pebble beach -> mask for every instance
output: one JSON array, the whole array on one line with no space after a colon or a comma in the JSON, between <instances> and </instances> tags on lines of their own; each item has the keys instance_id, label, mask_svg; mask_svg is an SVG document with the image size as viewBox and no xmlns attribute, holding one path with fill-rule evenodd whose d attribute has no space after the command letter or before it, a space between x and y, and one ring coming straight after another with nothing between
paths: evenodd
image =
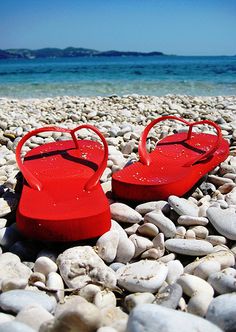
<instances>
[{"instance_id":1,"label":"pebble beach","mask_svg":"<svg viewBox=\"0 0 236 332\"><path fill-rule=\"evenodd\" d=\"M121 97L115 95L107 97L61 97L38 99L20 99L0 98L0 315L0 331L45 332L154 332L158 331L173 332L206 332L234 332L236 325L236 101L236 96L195 97L178 95L154 96L130 95ZM102 187L110 202L112 225L110 230L97 239L60 244L38 242L23 237L17 229L15 215L20 196L19 171L15 159L15 149L20 139L27 133L36 128L55 125L71 129L86 123L94 125L101 131L107 140L109 151L107 166L101 178ZM230 143L230 153L227 159L213 170L185 198L172 195L165 201L154 201L136 205L118 201L112 196L111 175L133 160L138 160L138 144L141 133L149 122L163 115L173 115L191 121L212 120L220 126L224 138ZM182 123L167 121L159 124L149 134L147 142L148 151L154 149L158 140L172 133L187 130ZM24 153L42 144L68 138L65 133L44 132L27 141L23 149ZM95 135L86 128L78 132L78 139L96 139ZM212 133L212 128L206 125L195 128L200 132Z\"/></svg>"}]
</instances>

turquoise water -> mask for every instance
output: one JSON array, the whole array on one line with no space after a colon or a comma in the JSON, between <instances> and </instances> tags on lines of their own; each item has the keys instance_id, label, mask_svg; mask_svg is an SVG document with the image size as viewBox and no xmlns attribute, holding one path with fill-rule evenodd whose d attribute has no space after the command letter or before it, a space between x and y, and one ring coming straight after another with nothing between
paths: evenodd
<instances>
[{"instance_id":1,"label":"turquoise water","mask_svg":"<svg viewBox=\"0 0 236 332\"><path fill-rule=\"evenodd\" d=\"M50 97L63 95L92 96L99 95L103 96L115 94L119 95L132 94L159 95L174 94L199 95L205 96L224 95L236 95L236 56L232 57L202 57L159 56L155 57L108 57L94 58L90 57L78 58L18 60L0 60L0 97L26 98L41 97Z\"/></svg>"}]
</instances>

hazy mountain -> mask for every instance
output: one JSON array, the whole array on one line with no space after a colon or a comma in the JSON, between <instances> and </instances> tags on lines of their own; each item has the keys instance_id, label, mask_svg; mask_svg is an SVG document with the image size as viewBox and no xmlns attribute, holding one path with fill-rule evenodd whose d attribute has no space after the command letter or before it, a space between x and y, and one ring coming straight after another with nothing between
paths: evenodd
<instances>
[{"instance_id":1,"label":"hazy mountain","mask_svg":"<svg viewBox=\"0 0 236 332\"><path fill-rule=\"evenodd\" d=\"M22 59L45 58L54 58L73 57L96 56L152 56L156 56L165 55L161 52L139 52L117 51L113 50L100 52L96 50L83 48L68 47L64 49L56 48L46 48L34 50L26 49L10 49L0 50L0 59Z\"/></svg>"}]
</instances>

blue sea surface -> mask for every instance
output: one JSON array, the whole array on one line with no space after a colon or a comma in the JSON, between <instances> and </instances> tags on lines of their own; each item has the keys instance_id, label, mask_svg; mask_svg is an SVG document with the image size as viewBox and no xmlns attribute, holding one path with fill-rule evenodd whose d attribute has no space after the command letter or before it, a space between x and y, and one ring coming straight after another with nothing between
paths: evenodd
<instances>
[{"instance_id":1,"label":"blue sea surface","mask_svg":"<svg viewBox=\"0 0 236 332\"><path fill-rule=\"evenodd\" d=\"M236 56L217 56L213 57L187 56L139 56L134 57L93 57L67 58L18 60L0 60L0 97L23 98L32 98L51 97L64 95L75 96L97 96L137 94L162 96L160 95L172 94L209 96L220 95L236 95Z\"/></svg>"}]
</instances>

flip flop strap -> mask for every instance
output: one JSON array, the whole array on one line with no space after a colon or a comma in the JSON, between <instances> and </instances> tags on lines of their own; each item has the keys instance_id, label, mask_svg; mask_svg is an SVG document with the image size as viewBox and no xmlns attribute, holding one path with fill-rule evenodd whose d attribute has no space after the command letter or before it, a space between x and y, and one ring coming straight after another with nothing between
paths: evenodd
<instances>
[{"instance_id":1,"label":"flip flop strap","mask_svg":"<svg viewBox=\"0 0 236 332\"><path fill-rule=\"evenodd\" d=\"M150 165L151 161L151 159L150 155L146 149L146 142L148 134L152 127L156 124L162 121L169 120L176 120L181 122L189 126L189 131L188 131L186 140L187 140L191 139L193 126L204 124L207 124L214 127L216 129L217 133L217 139L213 147L204 153L199 156L194 160L192 160L184 165L185 166L191 166L198 162L206 159L212 156L213 153L217 150L220 145L222 139L222 135L220 127L213 122L209 120L204 120L196 122L191 123L183 119L179 118L175 116L164 116L159 118L158 118L149 123L142 133L141 136L138 148L138 151L141 164L142 163L145 165Z\"/></svg>"},{"instance_id":2,"label":"flip flop strap","mask_svg":"<svg viewBox=\"0 0 236 332\"><path fill-rule=\"evenodd\" d=\"M85 124L77 127L72 130L58 127L54 126L50 127L39 128L32 131L26 134L19 142L16 149L16 161L25 179L31 188L41 191L43 187L43 185L41 182L24 164L21 158L21 150L25 142L31 137L43 132L48 132L50 131L66 133L70 133L77 149L79 148L78 140L75 134L77 131L83 128L89 129L96 133L102 141L104 149L104 154L103 159L101 163L96 171L86 183L84 187L86 191L93 189L97 184L104 170L105 170L108 157L108 146L106 141L104 137L100 131L95 127L91 125Z\"/></svg>"}]
</instances>

